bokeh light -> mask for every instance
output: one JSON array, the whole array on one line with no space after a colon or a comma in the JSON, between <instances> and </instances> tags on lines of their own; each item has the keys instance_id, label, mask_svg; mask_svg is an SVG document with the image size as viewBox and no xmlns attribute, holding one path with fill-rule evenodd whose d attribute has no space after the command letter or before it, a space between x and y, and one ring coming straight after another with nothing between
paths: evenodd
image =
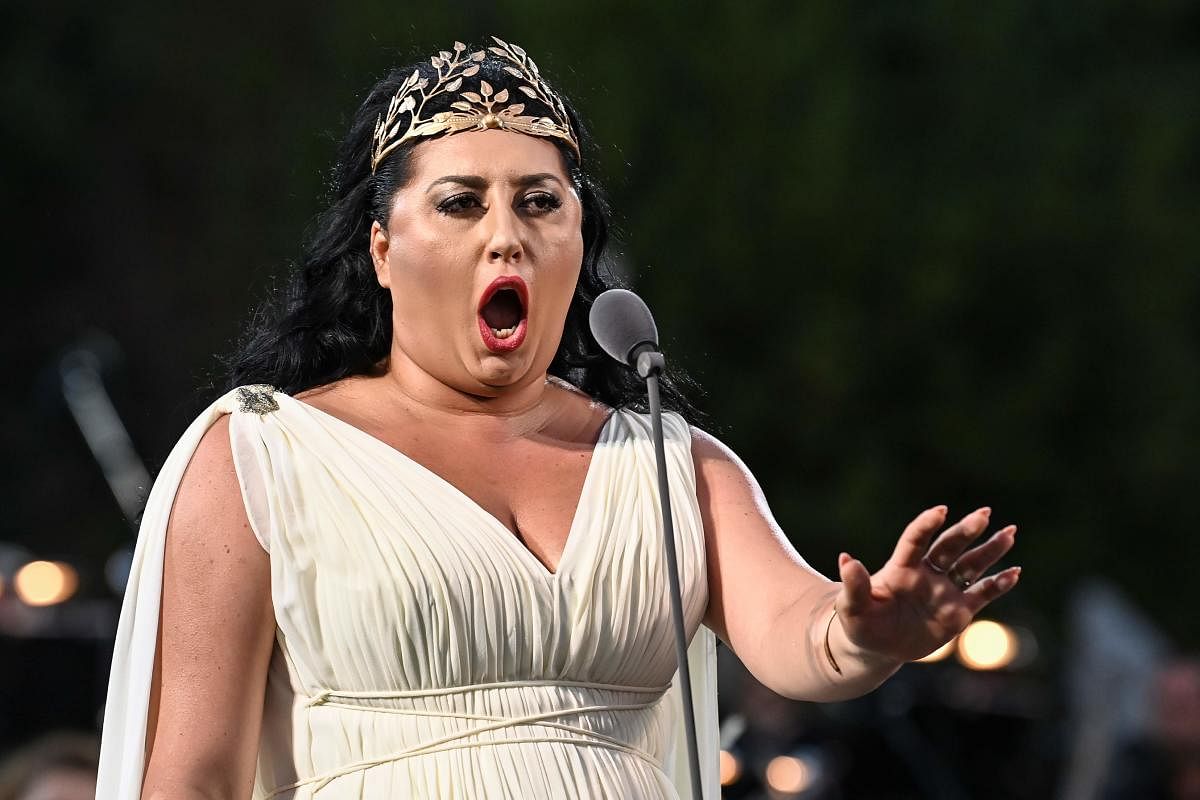
<instances>
[{"instance_id":1,"label":"bokeh light","mask_svg":"<svg viewBox=\"0 0 1200 800\"><path fill-rule=\"evenodd\" d=\"M730 786L739 780L742 772L742 768L741 763L737 756L727 750L721 749L719 756L719 770L720 784L723 786Z\"/></svg>"},{"instance_id":2,"label":"bokeh light","mask_svg":"<svg viewBox=\"0 0 1200 800\"><path fill-rule=\"evenodd\" d=\"M16 593L25 604L33 606L48 606L63 602L73 595L78 585L78 576L74 568L62 562L42 561L33 561L23 566L16 574L13 582Z\"/></svg>"},{"instance_id":3,"label":"bokeh light","mask_svg":"<svg viewBox=\"0 0 1200 800\"><path fill-rule=\"evenodd\" d=\"M957 655L960 662L966 667L976 670L992 670L1001 669L1011 664L1017 655L1019 647L1017 638L1007 626L991 620L977 620L972 623L960 634Z\"/></svg>"},{"instance_id":4,"label":"bokeh light","mask_svg":"<svg viewBox=\"0 0 1200 800\"><path fill-rule=\"evenodd\" d=\"M790 755L782 755L774 758L769 762L765 774L766 782L771 789L784 795L798 794L808 788L812 780L812 767L802 758Z\"/></svg>"}]
</instances>

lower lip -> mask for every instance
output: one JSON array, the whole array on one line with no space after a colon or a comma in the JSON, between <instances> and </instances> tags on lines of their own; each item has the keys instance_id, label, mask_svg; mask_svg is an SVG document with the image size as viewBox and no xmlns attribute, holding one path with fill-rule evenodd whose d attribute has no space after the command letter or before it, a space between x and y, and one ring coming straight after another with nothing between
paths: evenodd
<instances>
[{"instance_id":1,"label":"lower lip","mask_svg":"<svg viewBox=\"0 0 1200 800\"><path fill-rule=\"evenodd\" d=\"M504 339L497 338L482 317L478 316L478 323L482 339L488 350L494 353L505 353L514 351L521 345L525 337L527 329L527 319L520 320L516 329L511 335Z\"/></svg>"}]
</instances>

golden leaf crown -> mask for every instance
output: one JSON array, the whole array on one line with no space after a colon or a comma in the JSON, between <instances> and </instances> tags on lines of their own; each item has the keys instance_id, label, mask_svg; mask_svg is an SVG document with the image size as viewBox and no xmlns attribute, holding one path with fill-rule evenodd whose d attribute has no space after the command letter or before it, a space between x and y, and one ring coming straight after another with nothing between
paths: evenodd
<instances>
[{"instance_id":1,"label":"golden leaf crown","mask_svg":"<svg viewBox=\"0 0 1200 800\"><path fill-rule=\"evenodd\" d=\"M523 115L526 103L510 103L510 91L506 87L497 92L487 80L479 78L477 91L463 90L464 80L475 77L487 55L483 49L469 54L464 43L454 42L453 53L443 50L429 59L432 67L437 70L436 83L421 76L417 69L402 83L390 102L386 113L378 116L373 135L371 170L373 175L380 162L393 150L410 139L446 133L450 135L471 130L504 129L535 136L557 138L567 143L580 159L580 148L562 100L542 79L535 63L522 48L493 36L496 45L486 49L508 63L502 70L521 82L514 89L543 104L551 116ZM460 98L450 103L451 111L442 111L424 117L426 105L436 96L454 93ZM401 118L406 112L409 116L406 127Z\"/></svg>"}]
</instances>

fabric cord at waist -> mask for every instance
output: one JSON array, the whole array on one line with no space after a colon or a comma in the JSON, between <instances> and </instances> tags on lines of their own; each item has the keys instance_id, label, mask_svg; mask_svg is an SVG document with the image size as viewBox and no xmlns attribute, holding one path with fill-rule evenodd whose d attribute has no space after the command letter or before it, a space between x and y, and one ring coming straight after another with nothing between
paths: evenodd
<instances>
[{"instance_id":1,"label":"fabric cord at waist","mask_svg":"<svg viewBox=\"0 0 1200 800\"><path fill-rule=\"evenodd\" d=\"M305 705L311 708L326 706L366 712L431 717L455 718L483 723L381 757L357 761L328 772L273 789L265 797L270 798L309 784L316 784L313 790L318 791L334 779L376 766L412 757L455 750L500 745L536 743L568 743L602 747L627 753L645 760L657 769L662 769L659 761L645 751L614 738L579 726L551 721L555 718L579 714L646 710L657 703L670 686L650 687L567 681L541 681L531 680L479 684L436 689L387 692L348 692L326 689L313 694ZM371 699L407 699L436 697L493 689L532 688L577 688L615 693L654 695L641 703L597 704L555 709L514 717L360 705L351 701ZM468 742L461 740L493 731L523 725L538 726L572 733L583 738L575 739L558 736L531 736Z\"/></svg>"}]
</instances>

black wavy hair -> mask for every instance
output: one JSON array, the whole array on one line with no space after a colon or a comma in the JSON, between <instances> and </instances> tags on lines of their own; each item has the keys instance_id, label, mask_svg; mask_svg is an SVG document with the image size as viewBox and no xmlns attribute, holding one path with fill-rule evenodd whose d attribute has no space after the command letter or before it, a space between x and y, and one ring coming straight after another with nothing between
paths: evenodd
<instances>
[{"instance_id":1,"label":"black wavy hair","mask_svg":"<svg viewBox=\"0 0 1200 800\"><path fill-rule=\"evenodd\" d=\"M373 86L356 112L338 150L329 191L329 207L317 216L300 257L281 287L253 312L233 352L224 359L230 387L248 384L268 384L290 395L350 376L375 372L391 352L392 306L389 291L378 284L369 252L369 233L373 220L386 227L394 195L408 181L412 148L423 139L410 140L389 153L371 173L374 126L400 86L415 70L433 85L439 72L428 60L392 70ZM610 211L601 187L584 171L573 149L557 139L548 138L560 151L581 200L583 253L581 272L567 314L560 345L548 371L608 406L645 410L645 384L633 371L605 355L590 333L588 315L592 302L602 291L622 285L606 264L605 251L609 236ZM536 99L519 95L511 63L489 52L479 63L478 77L488 82L498 94L504 87L527 103L525 114L555 116ZM700 416L684 392L698 387L678 370L669 370L660 377L661 404L694 422ZM593 157L591 142L572 104L562 99L582 151ZM447 91L430 98L422 116L448 110L456 95Z\"/></svg>"}]
</instances>

